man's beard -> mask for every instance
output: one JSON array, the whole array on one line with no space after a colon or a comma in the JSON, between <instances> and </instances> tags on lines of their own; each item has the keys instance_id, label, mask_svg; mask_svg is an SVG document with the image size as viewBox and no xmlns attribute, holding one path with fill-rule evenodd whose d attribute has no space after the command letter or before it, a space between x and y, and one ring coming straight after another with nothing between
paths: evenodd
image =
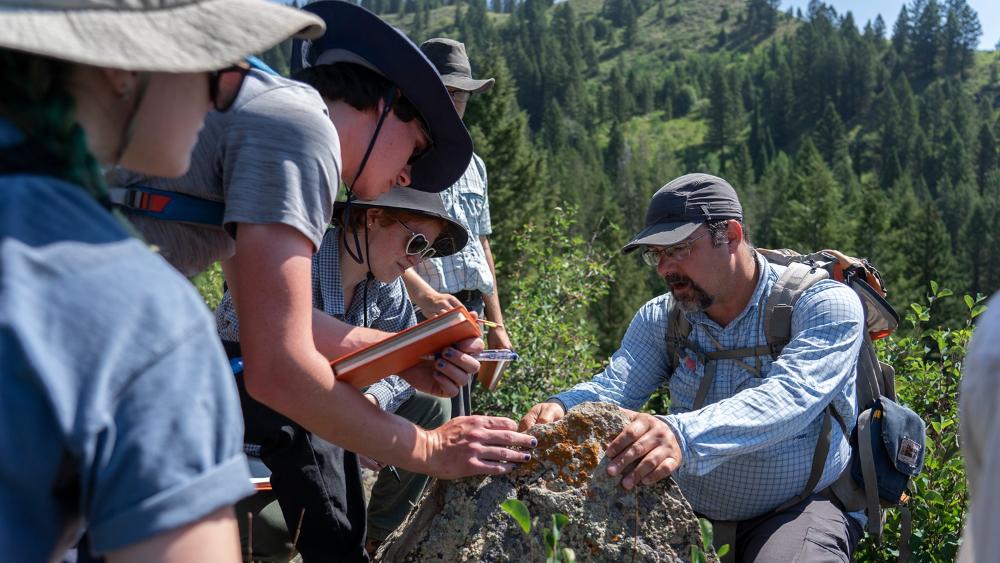
<instances>
[{"instance_id":1,"label":"man's beard","mask_svg":"<svg viewBox=\"0 0 1000 563\"><path fill-rule=\"evenodd\" d=\"M685 276L674 274L668 274L664 279L668 284L672 295L678 304L682 311L690 313L703 311L709 307L714 303L714 298L696 284L689 278ZM686 284L686 287L679 289L683 292L680 296L674 289L674 284Z\"/></svg>"}]
</instances>

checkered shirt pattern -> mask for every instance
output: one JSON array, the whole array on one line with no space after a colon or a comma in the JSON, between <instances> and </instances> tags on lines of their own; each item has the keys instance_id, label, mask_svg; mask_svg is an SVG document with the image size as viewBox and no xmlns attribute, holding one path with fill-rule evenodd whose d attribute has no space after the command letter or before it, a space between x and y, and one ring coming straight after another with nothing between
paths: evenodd
<instances>
[{"instance_id":1,"label":"checkered shirt pattern","mask_svg":"<svg viewBox=\"0 0 1000 563\"><path fill-rule=\"evenodd\" d=\"M374 280L360 283L355 290L350 309L346 310L341 282L341 272L337 229L331 228L325 234L320 248L312 260L313 306L346 323L356 326L364 326L364 284L368 283L368 315L369 327L387 332L398 332L416 324L415 314L401 277L389 284ZM381 408L388 412L395 412L401 404L414 394L414 389L402 379L394 375L378 381L364 391L376 397ZM228 290L216 310L216 319L220 336L225 340L239 341L239 322Z\"/></svg>"},{"instance_id":2,"label":"checkered shirt pattern","mask_svg":"<svg viewBox=\"0 0 1000 563\"><path fill-rule=\"evenodd\" d=\"M442 201L450 216L464 226L470 233L468 244L458 253L445 257L426 260L416 266L414 270L438 292L454 294L466 290L477 290L486 295L491 295L495 288L494 278L486 259L480 236L486 236L492 233L487 188L486 166L478 155L474 155L464 175L452 186L441 193Z\"/></svg>"},{"instance_id":3,"label":"checkered shirt pattern","mask_svg":"<svg viewBox=\"0 0 1000 563\"><path fill-rule=\"evenodd\" d=\"M759 378L732 360L718 360L716 377L702 409L691 410L705 367L690 351L682 358L673 374L669 373L665 341L671 296L667 294L652 299L638 311L607 368L591 380L555 396L567 409L586 401L605 401L638 411L658 387L667 384L671 403L669 415L659 417L673 429L682 450L682 465L673 475L696 512L715 520L744 520L772 510L798 495L806 485L826 405L831 404L853 428L857 413L855 393L856 363L863 337L863 311L859 299L847 286L831 280L820 281L803 293L793 310L790 341L778 357L746 358L744 362L761 367ZM764 344L763 303L784 267L769 264L759 255L755 257L763 274L747 307L727 327L721 327L702 312L685 313L692 326L690 338L707 351L718 350L709 333L727 350ZM850 461L850 446L839 425L833 422L833 441L817 491L831 485Z\"/></svg>"}]
</instances>

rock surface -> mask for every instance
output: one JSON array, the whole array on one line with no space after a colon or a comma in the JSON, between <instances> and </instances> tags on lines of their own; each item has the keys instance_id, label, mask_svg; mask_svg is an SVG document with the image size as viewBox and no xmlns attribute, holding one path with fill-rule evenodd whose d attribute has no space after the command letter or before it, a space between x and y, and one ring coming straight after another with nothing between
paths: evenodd
<instances>
[{"instance_id":1,"label":"rock surface","mask_svg":"<svg viewBox=\"0 0 1000 563\"><path fill-rule=\"evenodd\" d=\"M607 475L606 447L623 429L628 420L616 406L589 402L574 409L561 421L534 427L527 432L539 439L531 461L509 474L432 483L419 505L381 548L375 561L545 561L543 528L551 527L552 515L562 513L570 519L563 529L558 546L573 548L577 561L690 561L691 545L701 545L700 527L692 509L671 478L627 492L620 484L620 478ZM526 505L534 521L531 533L526 535L512 518L500 509L501 502L516 497Z\"/></svg>"}]
</instances>

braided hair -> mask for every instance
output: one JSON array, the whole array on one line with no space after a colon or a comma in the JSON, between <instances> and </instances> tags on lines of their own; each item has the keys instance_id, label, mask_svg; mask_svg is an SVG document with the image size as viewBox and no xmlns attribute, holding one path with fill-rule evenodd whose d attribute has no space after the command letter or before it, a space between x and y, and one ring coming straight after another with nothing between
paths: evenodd
<instances>
[{"instance_id":1,"label":"braided hair","mask_svg":"<svg viewBox=\"0 0 1000 563\"><path fill-rule=\"evenodd\" d=\"M73 97L66 88L66 82L73 68L72 63L7 49L0 49L0 116L9 120L25 134L29 143L43 151L50 164L47 173L84 188L99 201L107 204L107 190L99 164L88 148L84 131L76 120Z\"/></svg>"}]
</instances>

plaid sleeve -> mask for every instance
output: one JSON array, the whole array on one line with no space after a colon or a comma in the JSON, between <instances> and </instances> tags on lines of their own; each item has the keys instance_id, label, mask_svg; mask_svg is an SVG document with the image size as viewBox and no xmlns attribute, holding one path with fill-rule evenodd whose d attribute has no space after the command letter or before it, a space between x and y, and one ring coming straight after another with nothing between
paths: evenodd
<instances>
[{"instance_id":1,"label":"plaid sleeve","mask_svg":"<svg viewBox=\"0 0 1000 563\"><path fill-rule=\"evenodd\" d=\"M399 332L416 324L416 317L402 279L398 278L395 282L381 286L377 299L377 304L381 312L378 318L372 322L370 327L387 332ZM406 381L397 376L393 375L379 381L370 386L365 392L374 396L383 410L391 413L396 411L403 402L412 397L415 391Z\"/></svg>"},{"instance_id":2,"label":"plaid sleeve","mask_svg":"<svg viewBox=\"0 0 1000 563\"><path fill-rule=\"evenodd\" d=\"M400 406L404 402L414 395L415 391L407 382L398 376L392 375L381 380L371 385L365 392L374 396L378 402L379 407L385 411L393 414Z\"/></svg>"},{"instance_id":3,"label":"plaid sleeve","mask_svg":"<svg viewBox=\"0 0 1000 563\"><path fill-rule=\"evenodd\" d=\"M630 409L639 409L645 404L649 397L667 378L667 362L665 344L667 317L667 295L662 295L646 303L635 315L618 349L604 371L594 376L591 381L579 384L567 391L553 397L561 402L567 410L583 402L591 401L608 402Z\"/></svg>"}]
</instances>

